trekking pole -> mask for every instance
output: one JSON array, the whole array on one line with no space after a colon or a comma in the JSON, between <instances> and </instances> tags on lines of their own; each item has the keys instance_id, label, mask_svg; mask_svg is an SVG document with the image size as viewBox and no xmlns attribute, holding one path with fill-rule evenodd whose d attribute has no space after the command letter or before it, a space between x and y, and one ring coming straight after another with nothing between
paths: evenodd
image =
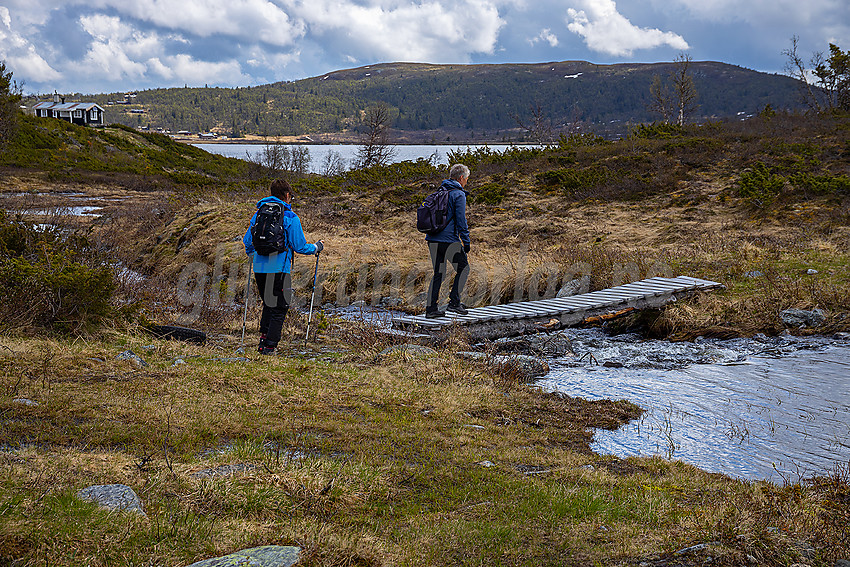
<instances>
[{"instance_id":1,"label":"trekking pole","mask_svg":"<svg viewBox=\"0 0 850 567\"><path fill-rule=\"evenodd\" d=\"M244 350L245 342L246 322L248 305L250 293L251 285L251 280L253 264L253 258L249 256L249 267L248 278L246 283L245 302L243 314L242 335L241 346Z\"/></svg>"},{"instance_id":2,"label":"trekking pole","mask_svg":"<svg viewBox=\"0 0 850 567\"><path fill-rule=\"evenodd\" d=\"M315 288L319 263L319 258L320 252L316 252L316 264L315 268L313 281L312 285L311 300L308 319L307 331L305 335L305 346L308 340L313 308L315 295Z\"/></svg>"}]
</instances>

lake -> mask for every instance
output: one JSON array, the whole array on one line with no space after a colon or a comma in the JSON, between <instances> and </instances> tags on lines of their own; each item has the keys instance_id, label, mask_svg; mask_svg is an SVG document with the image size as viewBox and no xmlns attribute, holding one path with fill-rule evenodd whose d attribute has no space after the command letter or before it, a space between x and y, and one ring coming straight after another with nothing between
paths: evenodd
<instances>
[{"instance_id":1,"label":"lake","mask_svg":"<svg viewBox=\"0 0 850 567\"><path fill-rule=\"evenodd\" d=\"M411 161L421 158L429 158L433 156L436 164L445 166L448 162L448 154L453 151L482 148L486 146L480 145L395 145L392 162ZM310 172L319 173L326 157L331 152L336 152L344 161L347 168L356 157L360 146L348 144L329 145L313 144L299 144L298 147L305 148L310 152ZM264 144L197 143L192 145L208 152L234 158L245 159L256 156L264 150ZM486 145L491 150L500 152L512 146L505 144Z\"/></svg>"}]
</instances>

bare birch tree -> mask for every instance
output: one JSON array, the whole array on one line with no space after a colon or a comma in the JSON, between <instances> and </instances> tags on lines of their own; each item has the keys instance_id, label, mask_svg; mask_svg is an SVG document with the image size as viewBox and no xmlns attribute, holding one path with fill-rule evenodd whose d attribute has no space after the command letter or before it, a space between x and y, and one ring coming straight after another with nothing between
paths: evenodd
<instances>
[{"instance_id":1,"label":"bare birch tree","mask_svg":"<svg viewBox=\"0 0 850 567\"><path fill-rule=\"evenodd\" d=\"M513 115L514 120L530 139L538 144L543 145L551 144L554 138L554 128L550 118L542 106L537 102L529 106L530 114L530 120L526 120L518 115Z\"/></svg>"},{"instance_id":2,"label":"bare birch tree","mask_svg":"<svg viewBox=\"0 0 850 567\"><path fill-rule=\"evenodd\" d=\"M650 87L650 101L647 107L650 111L660 114L664 123L668 123L675 116L676 125L683 126L687 118L698 106L696 102L698 95L690 70L692 59L688 54L682 53L673 61L674 65L673 69L669 74L669 83L666 83L656 74Z\"/></svg>"},{"instance_id":3,"label":"bare birch tree","mask_svg":"<svg viewBox=\"0 0 850 567\"><path fill-rule=\"evenodd\" d=\"M692 59L689 54L682 53L674 60L675 68L671 75L676 113L677 113L677 125L683 126L687 116L693 112L698 106L696 102L698 95L690 70L690 66Z\"/></svg>"},{"instance_id":4,"label":"bare birch tree","mask_svg":"<svg viewBox=\"0 0 850 567\"><path fill-rule=\"evenodd\" d=\"M360 168L365 168L377 165L387 165L392 159L395 153L395 148L389 143L389 132L391 121L391 114L389 106L384 103L376 103L367 108L364 114L363 124L365 128L365 132L362 145L359 147L355 165Z\"/></svg>"}]
</instances>

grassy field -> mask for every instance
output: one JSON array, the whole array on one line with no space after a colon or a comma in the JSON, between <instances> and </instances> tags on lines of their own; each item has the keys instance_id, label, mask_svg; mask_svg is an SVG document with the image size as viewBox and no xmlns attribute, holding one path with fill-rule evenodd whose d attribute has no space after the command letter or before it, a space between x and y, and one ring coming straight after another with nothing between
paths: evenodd
<instances>
[{"instance_id":1,"label":"grassy field","mask_svg":"<svg viewBox=\"0 0 850 567\"><path fill-rule=\"evenodd\" d=\"M470 348L462 333L443 337L432 356L382 352L394 343L367 325L314 314L315 338L305 345L306 314L292 311L279 357L255 356L257 309L249 311L247 355L239 353L246 268L240 240L263 185L240 181L234 165L222 162L228 183L198 183L215 175L187 169L193 183L183 187L180 176L151 177L124 163L117 187L108 172L41 170L45 157L33 149L26 166L6 163L1 187L8 211L50 200L67 231L45 236L5 216L2 229L3 324L0 343L0 565L182 565L261 544L298 545L305 565L831 565L850 556L850 467L786 485L740 481L658 458L624 460L590 452L593 427L616 428L642 412L627 401L590 401L543 394L502 370L461 360L453 353ZM482 151L453 156L471 165L469 216L473 243L468 303L476 305L544 296L576 276L589 275L591 290L658 274L682 274L720 281L727 289L693 297L638 321L648 334L676 339L781 332L780 309L822 307L829 318L822 328L794 331L828 333L850 328L847 117L823 119L765 115L755 122L687 128L646 127L613 144L590 136L565 138L551 150L518 150L505 157ZM426 249L412 222L412 211L446 172L421 162L328 178L297 179L295 203L309 239L326 239L321 261L321 302L398 300L401 309L418 311L428 276ZM140 494L147 516L108 512L74 497L84 486L125 483ZM133 198L109 204L100 220L69 218L58 209L66 192ZM142 330L145 320L192 325L209 333L204 346L155 339ZM117 261L146 276L96 286L91 274ZM308 299L314 259L306 256L296 264L296 288L302 306ZM91 296L109 292L111 309L71 292L68 281L91 284ZM151 168L191 164L161 155ZM116 357L127 349L143 358L144 367Z\"/></svg>"}]
</instances>

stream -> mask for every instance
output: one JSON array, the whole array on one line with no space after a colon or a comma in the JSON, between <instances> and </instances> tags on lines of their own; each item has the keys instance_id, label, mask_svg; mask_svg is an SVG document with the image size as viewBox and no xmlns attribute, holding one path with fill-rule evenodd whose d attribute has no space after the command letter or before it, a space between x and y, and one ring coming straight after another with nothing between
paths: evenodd
<instances>
[{"instance_id":1,"label":"stream","mask_svg":"<svg viewBox=\"0 0 850 567\"><path fill-rule=\"evenodd\" d=\"M642 417L614 431L596 430L593 451L622 457L655 455L686 462L702 469L748 480L768 480L776 483L791 482L832 472L837 465L847 466L850 457L850 341L845 337L756 336L752 339L717 340L709 339L686 343L642 340L632 334L610 337L595 329L567 329L575 355L549 360L551 372L535 384L542 389L588 399L626 399L647 410Z\"/></svg>"}]
</instances>

